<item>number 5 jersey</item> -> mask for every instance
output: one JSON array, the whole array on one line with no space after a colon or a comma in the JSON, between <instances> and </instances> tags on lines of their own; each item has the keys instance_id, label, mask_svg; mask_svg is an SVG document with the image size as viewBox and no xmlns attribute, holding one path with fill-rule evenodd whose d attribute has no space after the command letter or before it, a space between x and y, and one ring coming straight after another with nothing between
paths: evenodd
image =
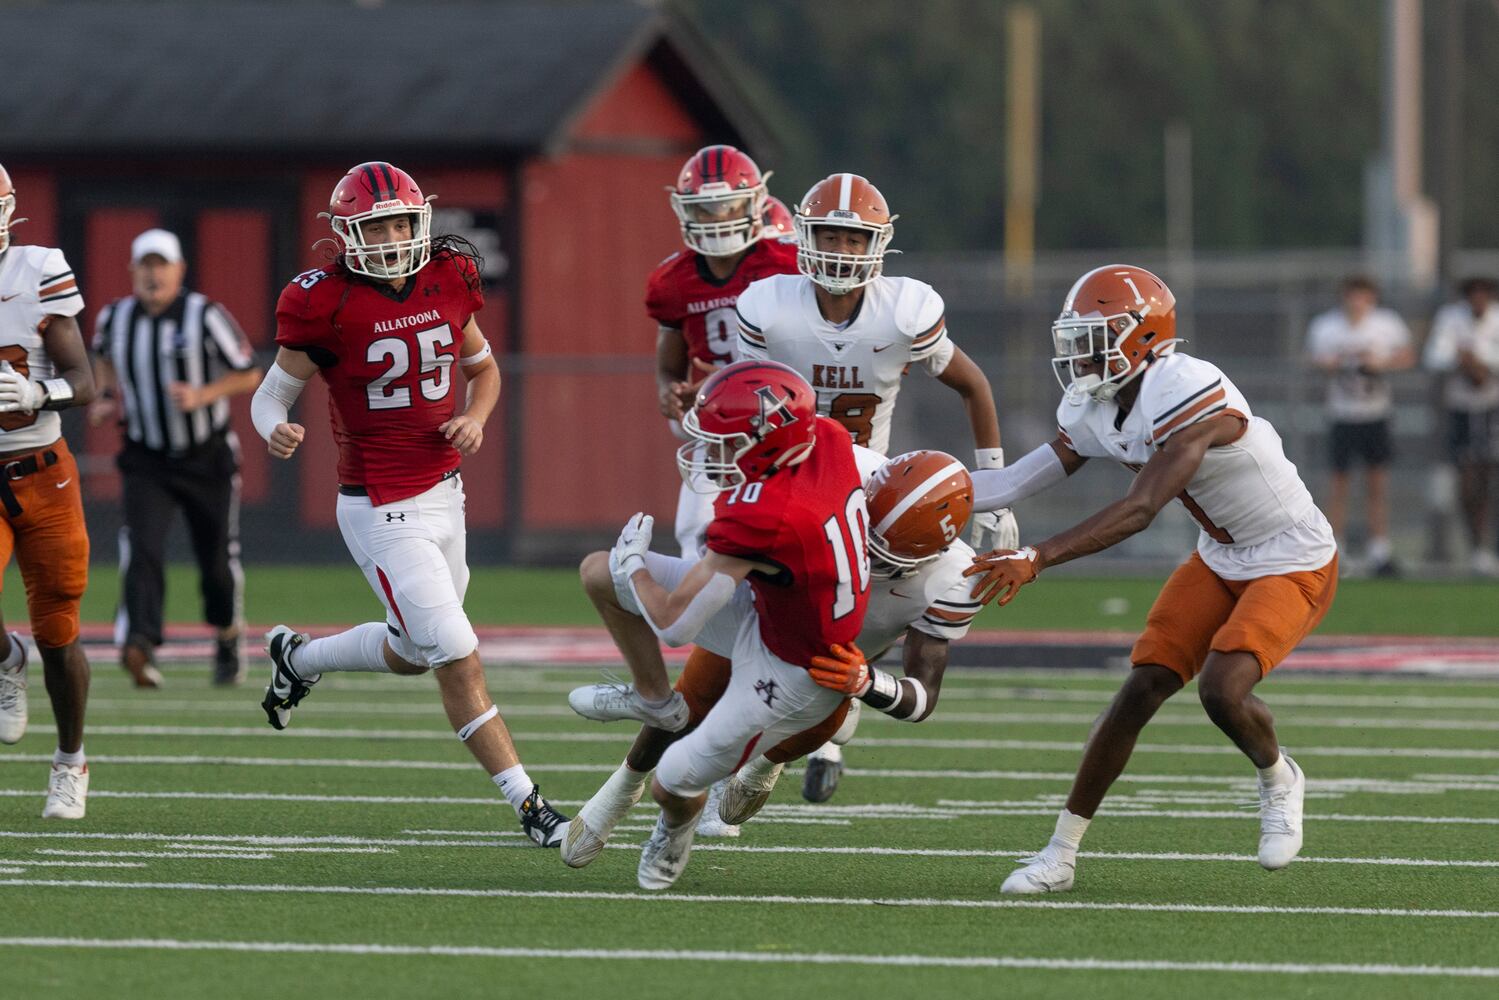
<instances>
[{"instance_id":1,"label":"number 5 jersey","mask_svg":"<svg viewBox=\"0 0 1499 1000\"><path fill-rule=\"evenodd\" d=\"M460 455L438 429L458 411L455 373L467 322L483 305L481 286L471 260L459 254L439 252L397 292L389 286L333 267L308 271L292 280L277 301L277 345L309 354L328 386L330 418L339 449L338 476L341 484L364 487L377 507L424 493L460 464Z\"/></svg>"},{"instance_id":2,"label":"number 5 jersey","mask_svg":"<svg viewBox=\"0 0 1499 1000\"><path fill-rule=\"evenodd\" d=\"M1208 362L1175 352L1151 364L1141 376L1140 394L1127 415L1113 402L1101 403L1088 396L1061 402L1057 415L1061 440L1083 458L1110 458L1138 471L1176 432L1224 412L1241 418L1245 429L1233 443L1209 448L1195 474L1178 498L1201 527L1197 550L1207 566L1224 579L1241 580L1320 569L1337 553L1333 531L1285 453L1279 436L1269 421L1253 415L1245 398L1222 371Z\"/></svg>"}]
</instances>

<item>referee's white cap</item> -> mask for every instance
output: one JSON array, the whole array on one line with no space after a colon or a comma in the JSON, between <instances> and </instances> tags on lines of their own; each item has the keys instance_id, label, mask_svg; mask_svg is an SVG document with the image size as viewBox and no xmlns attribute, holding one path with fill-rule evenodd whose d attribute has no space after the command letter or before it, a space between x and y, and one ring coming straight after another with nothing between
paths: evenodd
<instances>
[{"instance_id":1,"label":"referee's white cap","mask_svg":"<svg viewBox=\"0 0 1499 1000\"><path fill-rule=\"evenodd\" d=\"M131 264L137 264L148 255L156 255L162 257L167 263L179 263L183 258L180 241L176 235L169 231L157 227L143 232L133 240L131 248Z\"/></svg>"}]
</instances>

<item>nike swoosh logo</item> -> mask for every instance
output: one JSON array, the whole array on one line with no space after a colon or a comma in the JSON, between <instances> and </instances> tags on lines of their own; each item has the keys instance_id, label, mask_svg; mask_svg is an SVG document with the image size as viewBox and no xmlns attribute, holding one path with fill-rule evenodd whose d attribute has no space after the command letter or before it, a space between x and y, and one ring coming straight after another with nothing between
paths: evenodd
<instances>
[{"instance_id":1,"label":"nike swoosh logo","mask_svg":"<svg viewBox=\"0 0 1499 1000\"><path fill-rule=\"evenodd\" d=\"M882 346L872 348L872 353L878 353L888 348L893 345L886 344Z\"/></svg>"},{"instance_id":2,"label":"nike swoosh logo","mask_svg":"<svg viewBox=\"0 0 1499 1000\"><path fill-rule=\"evenodd\" d=\"M18 297L21 293L13 293L13 294L4 296L0 296L0 302L7 302L13 299Z\"/></svg>"},{"instance_id":3,"label":"nike swoosh logo","mask_svg":"<svg viewBox=\"0 0 1499 1000\"><path fill-rule=\"evenodd\" d=\"M890 592L892 596L905 599L909 599L914 596L900 592L897 588L892 588Z\"/></svg>"},{"instance_id":4,"label":"nike swoosh logo","mask_svg":"<svg viewBox=\"0 0 1499 1000\"><path fill-rule=\"evenodd\" d=\"M63 488L71 482L71 477L58 483L54 484L55 488L59 489Z\"/></svg>"}]
</instances>

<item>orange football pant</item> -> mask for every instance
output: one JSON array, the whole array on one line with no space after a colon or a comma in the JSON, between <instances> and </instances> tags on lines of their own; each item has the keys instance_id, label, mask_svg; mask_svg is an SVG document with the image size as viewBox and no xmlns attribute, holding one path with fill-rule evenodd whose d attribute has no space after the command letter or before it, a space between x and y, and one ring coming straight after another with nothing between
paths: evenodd
<instances>
[{"instance_id":1,"label":"orange football pant","mask_svg":"<svg viewBox=\"0 0 1499 1000\"><path fill-rule=\"evenodd\" d=\"M0 571L7 567L14 553L24 582L33 637L39 646L58 648L76 641L80 631L80 602L87 585L89 553L77 464L62 438L35 453L39 462L48 450L57 454L58 462L21 479L7 482L22 511L14 518L0 507Z\"/></svg>"},{"instance_id":2,"label":"orange football pant","mask_svg":"<svg viewBox=\"0 0 1499 1000\"><path fill-rule=\"evenodd\" d=\"M1337 587L1337 556L1317 570L1243 580L1223 580L1194 552L1169 578L1149 612L1145 629L1134 645L1130 658L1134 666L1151 664L1167 667L1189 683L1201 670L1209 652L1250 652L1258 660L1262 677L1282 661L1322 620L1333 601Z\"/></svg>"}]
</instances>

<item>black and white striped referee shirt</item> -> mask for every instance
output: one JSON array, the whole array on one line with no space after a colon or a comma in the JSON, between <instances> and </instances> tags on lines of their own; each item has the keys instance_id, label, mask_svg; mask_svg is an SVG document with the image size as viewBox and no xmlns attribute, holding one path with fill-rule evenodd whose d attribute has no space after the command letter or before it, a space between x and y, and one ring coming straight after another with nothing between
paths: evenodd
<instances>
[{"instance_id":1,"label":"black and white striped referee shirt","mask_svg":"<svg viewBox=\"0 0 1499 1000\"><path fill-rule=\"evenodd\" d=\"M242 331L228 311L199 292L184 292L159 316L151 317L133 296L116 300L99 312L92 351L112 364L116 375L127 439L147 448L168 453L187 453L227 433L231 406L226 398L187 414L174 405L168 387L178 381L200 388L231 371L242 371L254 367L254 356Z\"/></svg>"}]
</instances>

